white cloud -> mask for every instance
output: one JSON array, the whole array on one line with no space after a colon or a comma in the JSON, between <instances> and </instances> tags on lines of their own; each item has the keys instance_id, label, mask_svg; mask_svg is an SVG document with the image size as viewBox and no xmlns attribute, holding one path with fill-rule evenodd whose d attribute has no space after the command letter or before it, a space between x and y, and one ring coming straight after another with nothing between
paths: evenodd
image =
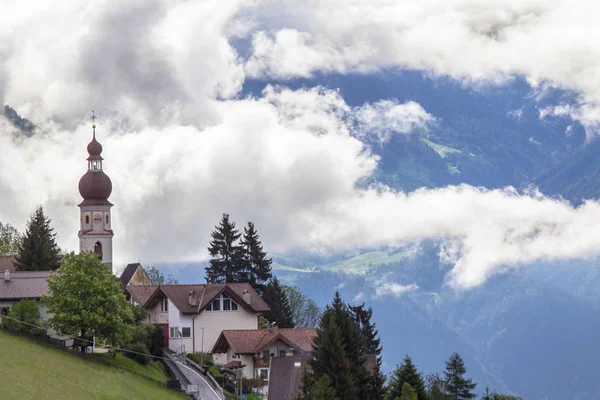
<instances>
[{"instance_id":1,"label":"white cloud","mask_svg":"<svg viewBox=\"0 0 600 400\"><path fill-rule=\"evenodd\" d=\"M90 139L89 122L82 122L92 108L99 112L98 136L103 145L106 171L113 181L113 192L116 266L137 259L148 262L203 259L211 231L225 211L240 225L254 220L268 251L306 250L339 251L382 245L392 246L428 238L443 238L453 244L439 257L452 261L451 282L457 287L473 287L505 269L533 261L595 256L600 252L599 203L590 201L577 208L534 192L518 194L512 188L492 190L463 186L403 193L382 187L358 188L376 169L378 160L359 139L368 132L403 132L432 123L433 118L416 103L379 102L351 108L337 92L318 88L294 91L280 87L268 87L259 98L239 98L239 90L253 62L266 62L256 70L292 75L294 66L302 70L364 70L399 64L474 79L518 72L537 79L546 78L582 90L594 102L594 78L583 85L586 68L577 69L572 49L594 40L566 44L563 36L542 41L538 29L557 15L543 2L500 2L484 5L455 1L443 7L430 1L409 4L361 2L334 8L335 2L308 2L293 15L271 3L151 1L58 2L51 7L21 0L6 3L0 16L0 70L0 92L7 103L42 127L42 132L30 139L15 136L12 128L0 117L0 220L22 227L37 204L45 205L63 247L76 250L79 196L76 185L86 166L85 146ZM286 18L270 19L311 35L280 39L303 44L298 49L275 47L285 65L277 66L264 57L244 64L228 42L227 34L242 37L263 25L246 7L267 5ZM549 59L560 48L566 56ZM577 9L564 18L582 17ZM296 59L287 56L297 50Z\"/></svg>"},{"instance_id":2,"label":"white cloud","mask_svg":"<svg viewBox=\"0 0 600 400\"><path fill-rule=\"evenodd\" d=\"M592 0L580 0L575 7L569 0L494 0L482 2L467 0L416 0L397 2L386 0L300 0L274 3L267 1L268 17L260 17L265 8L256 9L256 17L261 23L253 37L253 51L244 68L248 75L285 78L311 76L317 72L338 73L377 71L388 68L404 68L427 70L434 74L448 75L468 82L486 81L503 82L515 75L524 76L533 86L550 87L571 89L582 93L581 107L597 109L600 103L600 76L598 72L600 56L600 28L596 22L600 4ZM581 110L594 121L600 121L600 115ZM597 126L587 126L590 134L597 132Z\"/></svg>"},{"instance_id":3,"label":"white cloud","mask_svg":"<svg viewBox=\"0 0 600 400\"><path fill-rule=\"evenodd\" d=\"M436 120L431 114L427 113L421 105L413 101L409 101L403 104L399 104L394 100L382 100L372 104L366 104L355 111L359 131L364 134L375 134L382 143L387 142L393 133L408 133L413 132L418 128L424 128Z\"/></svg>"},{"instance_id":4,"label":"white cloud","mask_svg":"<svg viewBox=\"0 0 600 400\"><path fill-rule=\"evenodd\" d=\"M401 297L403 294L417 290L419 287L415 284L404 285L396 283L389 282L385 282L377 286L375 292L375 297L378 298L382 297L389 296L397 298Z\"/></svg>"}]
</instances>

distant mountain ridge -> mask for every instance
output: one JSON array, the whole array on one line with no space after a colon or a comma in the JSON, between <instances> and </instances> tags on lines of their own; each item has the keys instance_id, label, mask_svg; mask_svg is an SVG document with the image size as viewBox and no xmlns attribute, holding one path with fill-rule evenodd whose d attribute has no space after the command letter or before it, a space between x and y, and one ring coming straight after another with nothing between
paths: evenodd
<instances>
[{"instance_id":1,"label":"distant mountain ridge","mask_svg":"<svg viewBox=\"0 0 600 400\"><path fill-rule=\"evenodd\" d=\"M27 119L21 117L13 108L8 105L5 105L2 113L14 126L18 128L24 133L28 136L32 136L37 128L37 126Z\"/></svg>"}]
</instances>

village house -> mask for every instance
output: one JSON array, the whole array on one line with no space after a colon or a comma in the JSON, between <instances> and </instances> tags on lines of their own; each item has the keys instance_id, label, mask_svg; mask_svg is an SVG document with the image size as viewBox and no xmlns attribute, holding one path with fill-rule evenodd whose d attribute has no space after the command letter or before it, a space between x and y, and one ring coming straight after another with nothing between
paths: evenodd
<instances>
[{"instance_id":1,"label":"village house","mask_svg":"<svg viewBox=\"0 0 600 400\"><path fill-rule=\"evenodd\" d=\"M270 374L272 361L278 358L304 356L310 355L313 347L313 340L316 335L316 330L311 328L278 329L276 326L268 329L240 330L223 330L212 348L213 355L220 355L225 361L224 368L241 370L242 376L248 379L261 378L264 382L264 386L258 389L264 394L268 394L268 389L271 378Z\"/></svg>"},{"instance_id":2,"label":"village house","mask_svg":"<svg viewBox=\"0 0 600 400\"><path fill-rule=\"evenodd\" d=\"M163 327L167 341L166 346L174 352L208 352L214 345L222 330L227 329L237 329L252 330L258 328L258 315L271 309L249 283L230 283L225 284L164 285L154 286L140 286L130 285L126 287L131 302L142 305L149 314L149 321ZM214 362L221 363L227 362L222 360L217 356Z\"/></svg>"}]
</instances>

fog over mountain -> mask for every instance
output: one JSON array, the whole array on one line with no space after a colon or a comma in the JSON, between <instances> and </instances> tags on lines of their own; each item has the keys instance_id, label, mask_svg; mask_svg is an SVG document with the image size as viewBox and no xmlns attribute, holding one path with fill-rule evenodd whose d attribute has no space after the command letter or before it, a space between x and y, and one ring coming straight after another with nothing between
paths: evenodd
<instances>
[{"instance_id":1,"label":"fog over mountain","mask_svg":"<svg viewBox=\"0 0 600 400\"><path fill-rule=\"evenodd\" d=\"M31 140L20 137L10 123L3 121L0 138L2 150L0 219L21 227L38 202L46 206L53 219L63 248L75 249L77 182L85 167L84 147L90 137L89 116L91 108L99 114L98 137L105 147L106 170L114 182L116 264L139 259L148 261L197 260L206 257L207 236L222 212L229 212L236 221L254 220L268 248L279 252L296 249L333 252L360 247L396 245L427 238L446 239L444 259L451 264L450 281L457 287L471 288L509 267L534 260L597 256L599 203L589 202L578 208L535 191L522 192L508 187L490 190L471 186L452 186L409 193L372 182L382 158L369 144L369 138L388 141L392 137L431 130L444 121L418 102L381 98L352 107L338 90L320 86L286 89L285 78L316 76L317 72L373 74L386 69L419 68L433 80L455 78L468 90L511 85L514 76L523 76L531 86L529 96L541 99L554 88L573 90L574 101L558 101L539 109L539 118L571 118L582 123L588 139L595 136L597 81L593 29L585 30L586 40L578 40L584 31L574 29L570 38L559 38L560 26L586 25L595 2L565 12L566 2L497 2L482 8L466 1L454 1L439 9L434 2L414 2L402 6L360 2L351 7L332 2L307 2L302 8L265 2L184 2L155 0L143 2L59 2L51 7L40 2L9 2L0 25L4 101L41 129ZM247 78L276 79L278 83L249 98L242 88ZM548 62L560 55L561 63Z\"/></svg>"}]
</instances>

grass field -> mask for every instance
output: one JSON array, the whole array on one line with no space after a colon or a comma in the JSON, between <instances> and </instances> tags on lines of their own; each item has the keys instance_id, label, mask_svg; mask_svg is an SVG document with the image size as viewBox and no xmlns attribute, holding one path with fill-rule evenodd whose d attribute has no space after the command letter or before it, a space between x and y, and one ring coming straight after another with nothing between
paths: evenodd
<instances>
[{"instance_id":1,"label":"grass field","mask_svg":"<svg viewBox=\"0 0 600 400\"><path fill-rule=\"evenodd\" d=\"M108 400L117 399L186 399L183 395L166 389L131 373L79 358L62 350L43 346L23 337L19 337L0 331L0 399L46 399L50 400L59 399L63 400L96 399ZM121 358L114 363L126 363Z\"/></svg>"},{"instance_id":2,"label":"grass field","mask_svg":"<svg viewBox=\"0 0 600 400\"><path fill-rule=\"evenodd\" d=\"M152 361L146 365L142 365L120 353L114 357L106 353L95 355L105 362L109 363L123 369L139 374L144 375L159 381L166 383L168 379L164 371L162 364L158 361Z\"/></svg>"}]
</instances>

